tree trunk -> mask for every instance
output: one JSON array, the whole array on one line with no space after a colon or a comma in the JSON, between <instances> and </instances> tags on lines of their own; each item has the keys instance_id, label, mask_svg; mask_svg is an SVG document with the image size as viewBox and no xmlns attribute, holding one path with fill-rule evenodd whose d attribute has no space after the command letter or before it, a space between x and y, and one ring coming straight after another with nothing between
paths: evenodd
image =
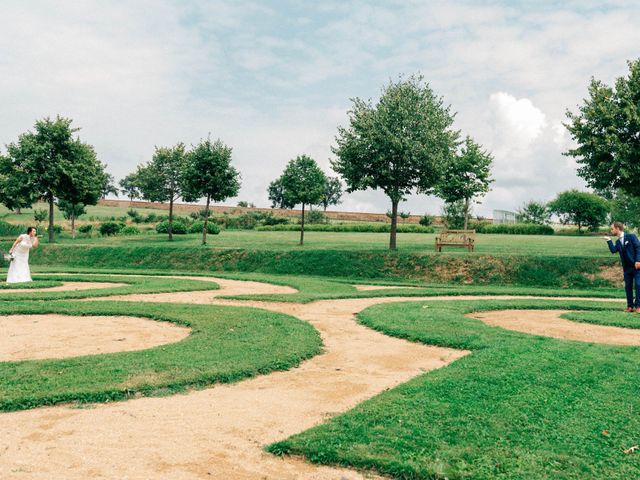
<instances>
[{"instance_id":1,"label":"tree trunk","mask_svg":"<svg viewBox=\"0 0 640 480\"><path fill-rule=\"evenodd\" d=\"M49 243L53 243L54 241L54 227L53 229L54 222L54 197L52 193L50 193L49 196L49 230L48 235Z\"/></svg>"},{"instance_id":2,"label":"tree trunk","mask_svg":"<svg viewBox=\"0 0 640 480\"><path fill-rule=\"evenodd\" d=\"M173 237L172 236L172 232L173 212L173 197L171 197L170 200L169 216L168 233L168 240L172 242Z\"/></svg>"},{"instance_id":3,"label":"tree trunk","mask_svg":"<svg viewBox=\"0 0 640 480\"><path fill-rule=\"evenodd\" d=\"M396 243L397 235L397 216L398 206L399 200L392 200L392 215L391 220L390 239L389 246L390 250L397 250L397 241Z\"/></svg>"},{"instance_id":4,"label":"tree trunk","mask_svg":"<svg viewBox=\"0 0 640 480\"><path fill-rule=\"evenodd\" d=\"M465 208L464 213L464 230L467 230L468 226L469 208L469 199L467 198L465 198L465 202L464 207Z\"/></svg>"},{"instance_id":5,"label":"tree trunk","mask_svg":"<svg viewBox=\"0 0 640 480\"><path fill-rule=\"evenodd\" d=\"M21 207L17 207L15 210L15 212L17 215L21 215L22 211L21 213Z\"/></svg>"},{"instance_id":6,"label":"tree trunk","mask_svg":"<svg viewBox=\"0 0 640 480\"><path fill-rule=\"evenodd\" d=\"M204 219L202 235L202 245L206 245L207 226L208 222L209 214L210 199L210 195L208 195L206 205Z\"/></svg>"},{"instance_id":7,"label":"tree trunk","mask_svg":"<svg viewBox=\"0 0 640 480\"><path fill-rule=\"evenodd\" d=\"M303 245L304 237L304 231L305 211L305 205L303 202L302 207L302 211L301 228L300 241L300 245Z\"/></svg>"},{"instance_id":8,"label":"tree trunk","mask_svg":"<svg viewBox=\"0 0 640 480\"><path fill-rule=\"evenodd\" d=\"M75 224L75 212L72 212L71 217L72 238L73 239L77 238L76 237ZM75 209L75 206L74 207Z\"/></svg>"}]
</instances>

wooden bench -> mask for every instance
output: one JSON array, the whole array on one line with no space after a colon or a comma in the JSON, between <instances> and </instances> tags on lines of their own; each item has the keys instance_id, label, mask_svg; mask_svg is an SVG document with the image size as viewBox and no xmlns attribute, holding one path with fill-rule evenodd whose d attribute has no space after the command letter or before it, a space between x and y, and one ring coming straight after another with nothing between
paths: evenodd
<instances>
[{"instance_id":1,"label":"wooden bench","mask_svg":"<svg viewBox=\"0 0 640 480\"><path fill-rule=\"evenodd\" d=\"M474 251L476 230L443 230L436 236L435 243L435 248L437 252L441 252L443 246L455 246L467 248L470 252Z\"/></svg>"}]
</instances>

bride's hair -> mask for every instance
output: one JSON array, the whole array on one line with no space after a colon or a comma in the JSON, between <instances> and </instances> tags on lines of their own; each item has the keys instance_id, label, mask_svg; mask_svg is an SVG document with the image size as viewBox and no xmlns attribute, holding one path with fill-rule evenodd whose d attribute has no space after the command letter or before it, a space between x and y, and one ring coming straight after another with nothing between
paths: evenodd
<instances>
[{"instance_id":1,"label":"bride's hair","mask_svg":"<svg viewBox=\"0 0 640 480\"><path fill-rule=\"evenodd\" d=\"M30 232L36 228L31 226L29 228L28 226L26 233L28 234L32 233Z\"/></svg>"}]
</instances>

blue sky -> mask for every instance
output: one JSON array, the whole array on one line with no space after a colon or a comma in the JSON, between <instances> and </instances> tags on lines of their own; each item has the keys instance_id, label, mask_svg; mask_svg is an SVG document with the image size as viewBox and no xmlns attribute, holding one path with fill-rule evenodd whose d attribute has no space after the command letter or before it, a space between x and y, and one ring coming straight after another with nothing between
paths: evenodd
<instances>
[{"instance_id":1,"label":"blue sky","mask_svg":"<svg viewBox=\"0 0 640 480\"><path fill-rule=\"evenodd\" d=\"M566 108L574 109L584 96L591 75L609 82L626 72L626 60L640 57L640 2L469 2L379 1L375 2L229 1L34 1L4 2L0 22L0 145L13 141L38 118L60 114L73 118L84 140L93 144L111 173L120 178L151 157L154 145L191 144L210 133L234 147L234 160L244 176L240 198L267 207L266 187L290 159L303 152L312 156L329 172L330 149L339 124L345 124L350 97L376 98L388 79L420 71L457 114L455 126L484 145L495 155L494 189L475 210L489 216L493 208L514 209L528 199L548 200L562 189L584 186L575 174L575 163L560 154L572 144L561 124ZM346 196L340 210L386 211L389 203L380 192L359 192ZM439 200L415 194L401 209L415 213L439 212Z\"/></svg>"}]
</instances>

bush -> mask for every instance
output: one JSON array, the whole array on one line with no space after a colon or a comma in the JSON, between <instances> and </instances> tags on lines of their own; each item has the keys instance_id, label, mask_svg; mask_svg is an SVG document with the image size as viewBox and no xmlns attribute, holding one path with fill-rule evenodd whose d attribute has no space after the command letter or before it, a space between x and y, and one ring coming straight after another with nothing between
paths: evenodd
<instances>
[{"instance_id":1,"label":"bush","mask_svg":"<svg viewBox=\"0 0 640 480\"><path fill-rule=\"evenodd\" d=\"M531 224L487 224L483 225L479 225L477 229L477 233L490 234L500 234L523 235L549 235L554 234L553 228L547 225Z\"/></svg>"},{"instance_id":2,"label":"bush","mask_svg":"<svg viewBox=\"0 0 640 480\"><path fill-rule=\"evenodd\" d=\"M172 234L187 234L187 227L184 222L178 220L174 220L172 226ZM168 233L169 224L169 220L164 220L156 225L156 231L159 233Z\"/></svg>"},{"instance_id":3,"label":"bush","mask_svg":"<svg viewBox=\"0 0 640 480\"><path fill-rule=\"evenodd\" d=\"M189 227L188 232L191 233L201 233L203 229L204 221L196 221ZM221 230L218 224L214 222L211 221L207 222L207 234L219 234Z\"/></svg>"},{"instance_id":4,"label":"bush","mask_svg":"<svg viewBox=\"0 0 640 480\"><path fill-rule=\"evenodd\" d=\"M133 209L128 209L127 214L131 219L133 222L138 223L142 223L144 219L143 218L141 214L137 211Z\"/></svg>"},{"instance_id":5,"label":"bush","mask_svg":"<svg viewBox=\"0 0 640 480\"><path fill-rule=\"evenodd\" d=\"M0 221L0 236L17 236L21 234L26 232L26 228L22 226L18 225L11 224L4 221Z\"/></svg>"},{"instance_id":6,"label":"bush","mask_svg":"<svg viewBox=\"0 0 640 480\"><path fill-rule=\"evenodd\" d=\"M426 227L432 225L435 219L435 217L431 215L427 214L426 214L420 218L419 223L421 225Z\"/></svg>"},{"instance_id":7,"label":"bush","mask_svg":"<svg viewBox=\"0 0 640 480\"><path fill-rule=\"evenodd\" d=\"M442 215L444 222L448 229L462 229L464 226L465 215L464 210L464 201L456 201L449 203L445 203L442 209Z\"/></svg>"},{"instance_id":8,"label":"bush","mask_svg":"<svg viewBox=\"0 0 640 480\"><path fill-rule=\"evenodd\" d=\"M99 229L100 234L104 236L108 236L117 235L122 230L123 226L122 224L113 222L107 222L100 224Z\"/></svg>"},{"instance_id":9,"label":"bush","mask_svg":"<svg viewBox=\"0 0 640 480\"><path fill-rule=\"evenodd\" d=\"M351 232L374 233L389 233L391 225L387 223L381 224L315 224L305 225L305 231L330 232ZM424 226L412 224L399 224L397 227L397 233L435 233L435 228L431 226ZM261 226L255 229L259 231L300 231L301 226L297 224L289 224L287 225Z\"/></svg>"},{"instance_id":10,"label":"bush","mask_svg":"<svg viewBox=\"0 0 640 480\"><path fill-rule=\"evenodd\" d=\"M328 219L324 213L318 210L310 210L305 217L305 223L312 224L324 224L328 223Z\"/></svg>"},{"instance_id":11,"label":"bush","mask_svg":"<svg viewBox=\"0 0 640 480\"><path fill-rule=\"evenodd\" d=\"M61 234L63 229L61 225L54 224L53 227L53 232L56 234ZM49 232L49 227L47 227L46 231Z\"/></svg>"},{"instance_id":12,"label":"bush","mask_svg":"<svg viewBox=\"0 0 640 480\"><path fill-rule=\"evenodd\" d=\"M82 234L90 234L93 230L93 225L91 224L84 224L78 227L78 232Z\"/></svg>"},{"instance_id":13,"label":"bush","mask_svg":"<svg viewBox=\"0 0 640 480\"><path fill-rule=\"evenodd\" d=\"M120 234L125 236L132 235L138 235L140 234L140 230L138 227L134 226L125 226L120 230Z\"/></svg>"}]
</instances>

